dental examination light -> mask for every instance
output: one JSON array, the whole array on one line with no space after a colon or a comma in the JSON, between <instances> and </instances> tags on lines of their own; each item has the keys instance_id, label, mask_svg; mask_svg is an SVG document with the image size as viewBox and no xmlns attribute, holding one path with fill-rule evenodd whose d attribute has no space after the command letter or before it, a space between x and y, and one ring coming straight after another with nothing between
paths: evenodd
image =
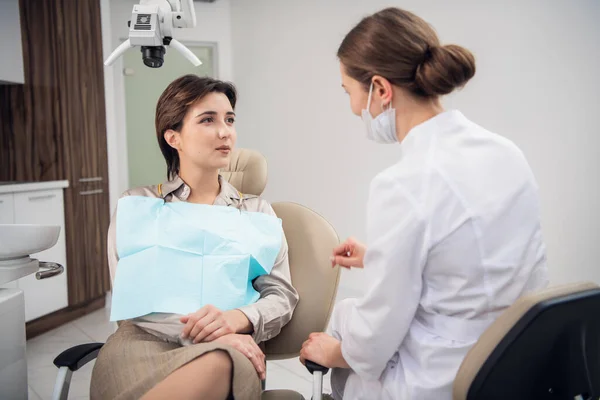
<instances>
[{"instance_id":1,"label":"dental examination light","mask_svg":"<svg viewBox=\"0 0 600 400\"><path fill-rule=\"evenodd\" d=\"M111 65L128 50L136 46L141 46L142 59L145 65L152 68L159 68L164 64L165 45L178 51L195 66L202 65L201 61L186 47L180 42L173 38L173 32L178 28L191 28L196 26L196 19L193 0L140 0L139 4L134 5L131 18L129 22L129 38L114 50L104 63L107 67Z\"/></svg>"}]
</instances>

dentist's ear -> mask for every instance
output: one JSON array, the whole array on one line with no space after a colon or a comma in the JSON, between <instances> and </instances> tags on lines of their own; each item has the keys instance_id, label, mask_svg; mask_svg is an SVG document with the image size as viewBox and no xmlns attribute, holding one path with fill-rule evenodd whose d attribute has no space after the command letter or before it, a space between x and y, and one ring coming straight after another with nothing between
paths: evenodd
<instances>
[{"instance_id":1,"label":"dentist's ear","mask_svg":"<svg viewBox=\"0 0 600 400\"><path fill-rule=\"evenodd\" d=\"M168 129L163 135L166 142L173 148L177 150L181 150L180 147L180 137L179 133L171 129Z\"/></svg>"},{"instance_id":2,"label":"dentist's ear","mask_svg":"<svg viewBox=\"0 0 600 400\"><path fill-rule=\"evenodd\" d=\"M389 105L392 99L393 95L393 88L391 83L385 78L379 75L375 75L372 80L373 84L373 100L376 104L380 103L383 107Z\"/></svg>"}]
</instances>

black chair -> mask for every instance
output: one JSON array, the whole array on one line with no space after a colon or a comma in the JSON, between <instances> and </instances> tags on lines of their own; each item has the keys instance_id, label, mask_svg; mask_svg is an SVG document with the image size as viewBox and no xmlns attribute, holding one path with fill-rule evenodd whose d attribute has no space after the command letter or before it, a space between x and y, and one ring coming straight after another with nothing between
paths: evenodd
<instances>
[{"instance_id":1,"label":"black chair","mask_svg":"<svg viewBox=\"0 0 600 400\"><path fill-rule=\"evenodd\" d=\"M465 358L455 378L453 400L559 400L600 400L600 287L592 283L579 283L547 289L521 298L501 315L484 333Z\"/></svg>"}]
</instances>

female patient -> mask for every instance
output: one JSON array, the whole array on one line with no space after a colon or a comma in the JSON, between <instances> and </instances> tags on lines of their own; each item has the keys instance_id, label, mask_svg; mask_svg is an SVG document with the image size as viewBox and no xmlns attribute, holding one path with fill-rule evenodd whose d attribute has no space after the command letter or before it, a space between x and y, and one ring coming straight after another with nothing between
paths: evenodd
<instances>
[{"instance_id":1,"label":"female patient","mask_svg":"<svg viewBox=\"0 0 600 400\"><path fill-rule=\"evenodd\" d=\"M92 376L91 399L165 399L169 398L188 399L255 399L260 397L261 388L260 379L265 379L265 365L264 356L257 344L274 337L290 319L298 300L298 294L291 285L286 242L284 237L278 256L270 273L257 278L252 284L261 296L256 302L233 310L223 311L212 306L206 306L189 315L155 313L121 322L117 331L108 340L99 355ZM185 202L209 205L231 206L247 211L275 215L269 204L258 197L242 195L219 175L219 170L228 166L236 138L234 107L236 103L236 90L231 84L188 74L172 82L161 95L156 108L156 129L159 145L167 163L170 180L160 185L134 189L127 192L123 196L142 196L152 198L162 198L167 202ZM115 213L112 220L108 240L109 264L113 286L118 262Z\"/></svg>"}]
</instances>

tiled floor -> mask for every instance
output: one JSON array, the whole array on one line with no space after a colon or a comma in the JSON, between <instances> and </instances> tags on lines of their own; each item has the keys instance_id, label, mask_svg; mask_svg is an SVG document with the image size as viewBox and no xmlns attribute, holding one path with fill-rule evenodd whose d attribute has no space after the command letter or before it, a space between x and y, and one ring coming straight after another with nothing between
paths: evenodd
<instances>
[{"instance_id":1,"label":"tiled floor","mask_svg":"<svg viewBox=\"0 0 600 400\"><path fill-rule=\"evenodd\" d=\"M42 400L51 399L57 371L52 361L61 351L75 345L92 342L104 342L114 330L114 325L108 321L108 309L102 309L52 331L27 341L29 400ZM298 359L292 359L268 362L267 369L267 389L289 389L298 391L307 399L311 398L312 378L309 372L299 363ZM91 374L94 362L90 362L80 370L73 374L69 395L69 399L88 399ZM337 300L357 295L354 292L340 288ZM324 390L330 393L329 374L324 378Z\"/></svg>"}]
</instances>

